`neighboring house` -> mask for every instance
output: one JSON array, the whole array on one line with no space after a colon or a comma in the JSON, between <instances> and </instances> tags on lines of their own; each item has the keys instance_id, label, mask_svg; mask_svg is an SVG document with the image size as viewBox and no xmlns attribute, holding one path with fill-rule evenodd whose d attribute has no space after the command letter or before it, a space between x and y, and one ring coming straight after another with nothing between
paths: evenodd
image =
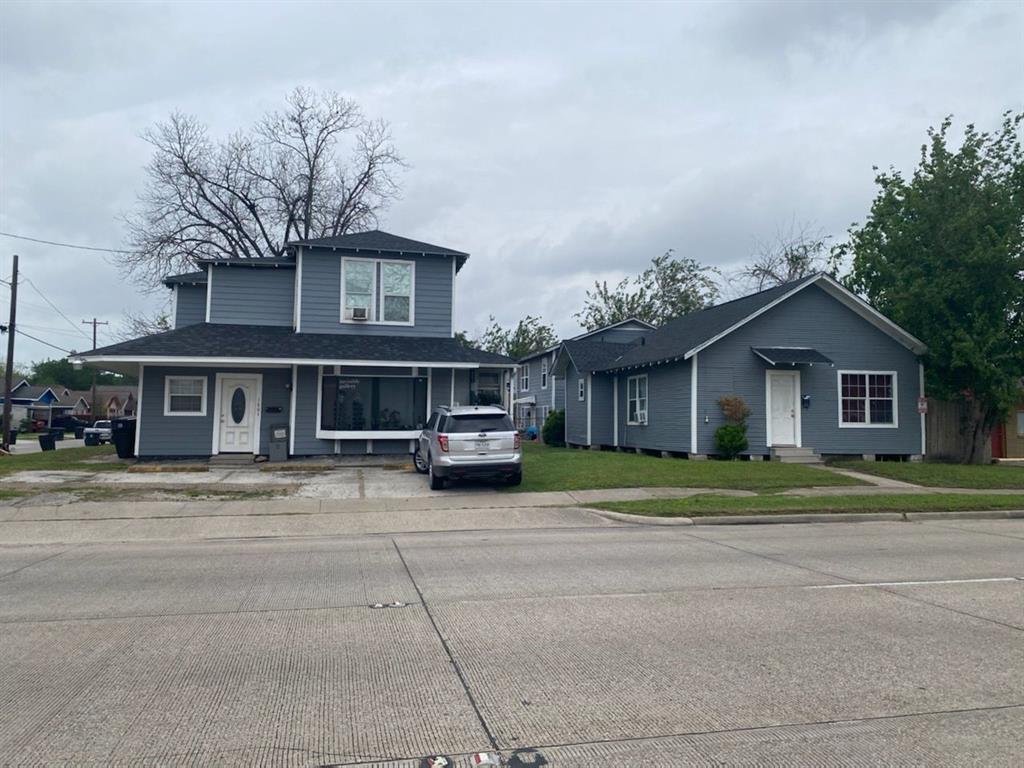
<instances>
[{"instance_id":1,"label":"neighboring house","mask_svg":"<svg viewBox=\"0 0 1024 768\"><path fill-rule=\"evenodd\" d=\"M136 415L137 401L137 386L123 385L97 385L96 390L98 414L97 418L112 418ZM92 396L90 391L87 397Z\"/></svg>"},{"instance_id":2,"label":"neighboring house","mask_svg":"<svg viewBox=\"0 0 1024 768\"><path fill-rule=\"evenodd\" d=\"M227 258L202 261L203 272L166 278L174 294L174 329L77 355L74 362L139 376L136 452L140 457L207 456L222 453L265 454L278 434L287 433L287 453L293 456L336 454L408 454L434 406L496 401L508 407L514 361L504 356L465 348L454 338L452 319L456 277L468 258L466 253L376 231L291 243L284 257L255 259Z\"/></svg>"},{"instance_id":3,"label":"neighboring house","mask_svg":"<svg viewBox=\"0 0 1024 768\"><path fill-rule=\"evenodd\" d=\"M54 411L60 412L59 406L60 400L53 387L32 385L26 380L21 380L16 386L12 387L11 398L11 424L16 428L24 418L30 418L36 420L48 421ZM0 411L1 413L5 399L4 394L0 390Z\"/></svg>"},{"instance_id":4,"label":"neighboring house","mask_svg":"<svg viewBox=\"0 0 1024 768\"><path fill-rule=\"evenodd\" d=\"M536 352L520 359L514 386L514 415L517 429L524 430L532 426L540 429L550 412L554 410L564 410L566 406L566 392L565 377L554 374L554 366L560 345ZM655 328L651 324L635 319L630 319L573 337L572 341L591 339L624 343L634 341Z\"/></svg>"},{"instance_id":5,"label":"neighboring house","mask_svg":"<svg viewBox=\"0 0 1024 768\"><path fill-rule=\"evenodd\" d=\"M1024 458L1024 381L1022 381L1020 398L1005 422L992 431L992 458L1019 459Z\"/></svg>"},{"instance_id":6,"label":"neighboring house","mask_svg":"<svg viewBox=\"0 0 1024 768\"><path fill-rule=\"evenodd\" d=\"M678 318L628 344L597 337L565 341L558 351L553 372L567 381L567 443L578 446L626 448L701 458L715 453L715 430L725 422L717 401L724 395L740 395L749 407L747 456L768 458L774 456L813 460L814 455L853 455L919 457L925 452L924 417L917 407L923 393L923 344L825 274L818 274Z\"/></svg>"}]
</instances>

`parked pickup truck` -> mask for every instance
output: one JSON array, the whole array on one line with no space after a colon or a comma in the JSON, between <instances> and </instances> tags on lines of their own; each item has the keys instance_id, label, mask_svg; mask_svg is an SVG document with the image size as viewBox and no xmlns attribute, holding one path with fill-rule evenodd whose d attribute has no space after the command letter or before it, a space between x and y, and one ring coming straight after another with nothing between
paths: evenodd
<instances>
[{"instance_id":1,"label":"parked pickup truck","mask_svg":"<svg viewBox=\"0 0 1024 768\"><path fill-rule=\"evenodd\" d=\"M86 428L83 434L87 444L93 443L94 441L100 444L112 442L112 426L110 420L101 420L95 422L92 427Z\"/></svg>"}]
</instances>

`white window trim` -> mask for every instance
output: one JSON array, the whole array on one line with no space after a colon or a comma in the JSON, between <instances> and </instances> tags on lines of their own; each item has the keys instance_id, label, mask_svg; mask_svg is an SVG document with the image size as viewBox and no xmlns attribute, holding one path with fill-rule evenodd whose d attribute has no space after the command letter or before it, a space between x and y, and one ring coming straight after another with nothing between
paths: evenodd
<instances>
[{"instance_id":1,"label":"white window trim","mask_svg":"<svg viewBox=\"0 0 1024 768\"><path fill-rule=\"evenodd\" d=\"M1017 436L1020 437L1024 437L1024 410L1016 410L1016 418L1017 422L1016 426Z\"/></svg>"},{"instance_id":2,"label":"white window trim","mask_svg":"<svg viewBox=\"0 0 1024 768\"><path fill-rule=\"evenodd\" d=\"M342 265L340 277L340 306L339 311L340 323L348 325L409 326L415 326L415 298L416 276L416 262L411 260L389 259L375 259L344 257L340 260ZM383 266L389 264L410 267L412 272L410 280L409 309L409 321L388 321L383 319L384 307L383 281L377 278ZM373 265L373 284L371 288L371 300L369 310L369 318L364 321L349 319L345 318L346 302L345 275L346 267L349 262L355 262ZM379 307L382 319L375 319Z\"/></svg>"},{"instance_id":3,"label":"white window trim","mask_svg":"<svg viewBox=\"0 0 1024 768\"><path fill-rule=\"evenodd\" d=\"M898 373L894 371L874 370L837 370L837 416L839 428L864 429L897 429L899 424ZM868 375L887 375L892 377L893 423L870 423L870 396L866 397L867 402L865 415L868 420L862 423L847 423L843 421L842 404L843 399L842 392L842 378L843 374ZM864 385L868 386L867 379Z\"/></svg>"},{"instance_id":4,"label":"white window trim","mask_svg":"<svg viewBox=\"0 0 1024 768\"><path fill-rule=\"evenodd\" d=\"M648 375L644 374L627 377L627 397L626 401L627 419L627 425L636 426L645 426L649 422L647 417L649 404ZM638 418L642 412L643 419L630 420L629 415L631 410L630 405L633 399L637 400L637 410ZM641 412L639 408L639 383L642 378L644 385L644 394L645 408ZM637 381L636 399L631 397L630 392L631 383Z\"/></svg>"},{"instance_id":5,"label":"white window trim","mask_svg":"<svg viewBox=\"0 0 1024 768\"><path fill-rule=\"evenodd\" d=\"M586 399L586 380L583 376L578 379L578 401L583 403Z\"/></svg>"},{"instance_id":6,"label":"white window trim","mask_svg":"<svg viewBox=\"0 0 1024 768\"><path fill-rule=\"evenodd\" d=\"M165 375L164 400L164 410L163 415L176 417L181 416L198 416L203 417L207 415L208 401L208 377L204 375ZM202 381L202 406L201 410L187 412L170 410L170 383L177 380L198 380Z\"/></svg>"},{"instance_id":7,"label":"white window trim","mask_svg":"<svg viewBox=\"0 0 1024 768\"><path fill-rule=\"evenodd\" d=\"M541 389L545 391L548 387L549 369L547 358L541 360Z\"/></svg>"},{"instance_id":8,"label":"white window trim","mask_svg":"<svg viewBox=\"0 0 1024 768\"><path fill-rule=\"evenodd\" d=\"M530 364L528 363L521 366L519 376L519 389L516 391L523 392L528 392L530 388Z\"/></svg>"}]
</instances>

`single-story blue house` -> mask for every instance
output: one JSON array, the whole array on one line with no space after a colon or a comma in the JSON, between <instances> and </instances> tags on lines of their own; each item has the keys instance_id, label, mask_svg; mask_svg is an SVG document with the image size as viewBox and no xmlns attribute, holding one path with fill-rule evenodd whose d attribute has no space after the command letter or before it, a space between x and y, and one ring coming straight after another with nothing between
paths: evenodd
<instances>
[{"instance_id":1,"label":"single-story blue house","mask_svg":"<svg viewBox=\"0 0 1024 768\"><path fill-rule=\"evenodd\" d=\"M925 396L922 357L925 345L826 274L818 274L683 316L630 341L614 340L602 334L562 342L555 356L552 373L566 381L566 440L571 446L626 449L702 458L715 454L715 430L726 422L717 401L724 396L741 396L749 408L747 457L811 462L824 455L919 458L925 453L925 422L918 401Z\"/></svg>"}]
</instances>

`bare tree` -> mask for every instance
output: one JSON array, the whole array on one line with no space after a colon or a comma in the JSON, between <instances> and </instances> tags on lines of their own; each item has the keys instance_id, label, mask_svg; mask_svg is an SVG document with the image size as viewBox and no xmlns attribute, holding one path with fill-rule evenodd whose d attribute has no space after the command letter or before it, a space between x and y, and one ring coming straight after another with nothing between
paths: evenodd
<instances>
[{"instance_id":1,"label":"bare tree","mask_svg":"<svg viewBox=\"0 0 1024 768\"><path fill-rule=\"evenodd\" d=\"M187 271L198 258L236 257L253 258L281 256L289 240L332 236L375 227L380 213L400 194L395 175L404 165L385 122L366 118L355 102L331 92L318 93L299 87L287 97L285 109L267 114L250 129L238 132L219 142L212 139L197 117L176 113L142 134L154 149L136 211L126 219L130 252L117 258L140 283L153 285L170 272Z\"/></svg>"},{"instance_id":2,"label":"bare tree","mask_svg":"<svg viewBox=\"0 0 1024 768\"><path fill-rule=\"evenodd\" d=\"M150 315L141 313L137 314L126 312L116 333L118 341L125 341L172 330L171 319L166 310L159 310Z\"/></svg>"},{"instance_id":3,"label":"bare tree","mask_svg":"<svg viewBox=\"0 0 1024 768\"><path fill-rule=\"evenodd\" d=\"M773 242L759 242L750 264L740 270L738 276L746 288L759 291L804 277L826 269L828 265L829 250L828 243L831 237L822 231L807 224L792 223L787 231L779 230Z\"/></svg>"}]
</instances>

